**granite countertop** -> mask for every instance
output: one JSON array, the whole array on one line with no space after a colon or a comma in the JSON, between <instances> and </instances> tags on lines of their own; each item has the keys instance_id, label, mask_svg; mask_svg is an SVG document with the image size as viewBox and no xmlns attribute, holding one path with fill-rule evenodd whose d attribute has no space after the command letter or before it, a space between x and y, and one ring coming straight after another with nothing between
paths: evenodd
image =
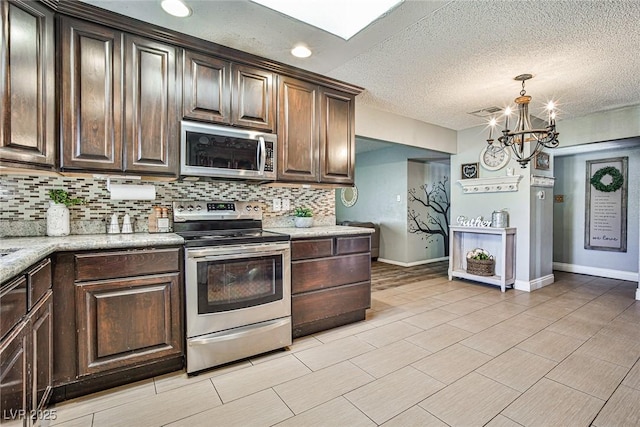
<instances>
[{"instance_id":1,"label":"granite countertop","mask_svg":"<svg viewBox=\"0 0 640 427\"><path fill-rule=\"evenodd\" d=\"M0 239L0 253L10 253L0 257L0 283L10 279L43 258L57 251L66 251L139 247L151 246L180 245L184 243L182 237L172 233L153 234L145 233L136 233L134 234L125 234L111 235L107 234L75 235L60 237L28 237L6 238Z\"/></svg>"},{"instance_id":2,"label":"granite countertop","mask_svg":"<svg viewBox=\"0 0 640 427\"><path fill-rule=\"evenodd\" d=\"M341 226L334 225L330 226L315 226L307 228L286 227L272 228L264 228L268 231L290 235L292 239L298 238L317 237L336 235L345 235L368 234L375 233L374 229L370 228L347 226Z\"/></svg>"},{"instance_id":3,"label":"granite countertop","mask_svg":"<svg viewBox=\"0 0 640 427\"><path fill-rule=\"evenodd\" d=\"M0 283L7 281L47 256L58 251L69 251L157 246L181 245L185 242L179 235L172 233L136 233L132 234L120 234L114 235L104 234L75 235L60 237L17 237L0 239L0 253L8 253L0 258ZM320 237L320 236L366 234L373 233L373 229L359 227L335 226L319 226L307 228L284 227L276 228L265 228L265 230L289 235L293 238Z\"/></svg>"}]
</instances>

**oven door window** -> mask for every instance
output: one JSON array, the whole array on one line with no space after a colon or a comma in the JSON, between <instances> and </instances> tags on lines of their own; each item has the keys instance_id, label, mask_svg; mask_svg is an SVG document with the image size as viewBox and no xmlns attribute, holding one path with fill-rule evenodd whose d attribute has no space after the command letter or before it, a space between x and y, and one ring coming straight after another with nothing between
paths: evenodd
<instances>
[{"instance_id":1,"label":"oven door window","mask_svg":"<svg viewBox=\"0 0 640 427\"><path fill-rule=\"evenodd\" d=\"M186 131L186 165L190 166L238 170L259 171L259 161L258 156L259 140L222 136ZM269 153L273 152L273 142L266 142L266 148ZM267 162L265 170L269 171L270 162Z\"/></svg>"},{"instance_id":2,"label":"oven door window","mask_svg":"<svg viewBox=\"0 0 640 427\"><path fill-rule=\"evenodd\" d=\"M197 262L198 300L198 310L199 314L213 313L239 309L260 305L283 299L282 255L270 255L257 257L207 261L201 261Z\"/></svg>"}]
</instances>

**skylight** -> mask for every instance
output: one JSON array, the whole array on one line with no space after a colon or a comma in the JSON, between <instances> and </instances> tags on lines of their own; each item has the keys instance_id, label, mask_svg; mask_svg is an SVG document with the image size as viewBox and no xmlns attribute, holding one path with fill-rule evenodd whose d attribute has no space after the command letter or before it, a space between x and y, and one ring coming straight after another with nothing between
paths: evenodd
<instances>
[{"instance_id":1,"label":"skylight","mask_svg":"<svg viewBox=\"0 0 640 427\"><path fill-rule=\"evenodd\" d=\"M349 39L404 0L250 0L254 2L284 14L347 40Z\"/></svg>"}]
</instances>

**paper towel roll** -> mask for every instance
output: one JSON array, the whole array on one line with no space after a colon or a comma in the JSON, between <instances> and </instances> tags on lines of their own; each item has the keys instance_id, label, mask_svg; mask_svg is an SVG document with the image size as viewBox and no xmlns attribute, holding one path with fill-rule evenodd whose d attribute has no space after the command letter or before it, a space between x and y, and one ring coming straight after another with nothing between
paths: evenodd
<instances>
[{"instance_id":1,"label":"paper towel roll","mask_svg":"<svg viewBox=\"0 0 640 427\"><path fill-rule=\"evenodd\" d=\"M155 185L149 185L111 184L110 187L110 200L155 200L156 196Z\"/></svg>"}]
</instances>

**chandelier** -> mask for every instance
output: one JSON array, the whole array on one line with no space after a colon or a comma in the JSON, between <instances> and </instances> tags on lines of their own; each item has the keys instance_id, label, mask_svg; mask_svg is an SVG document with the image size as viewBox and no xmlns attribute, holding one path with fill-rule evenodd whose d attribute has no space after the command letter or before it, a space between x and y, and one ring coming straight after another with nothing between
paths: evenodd
<instances>
[{"instance_id":1,"label":"chandelier","mask_svg":"<svg viewBox=\"0 0 640 427\"><path fill-rule=\"evenodd\" d=\"M548 114L547 126L543 129L536 129L532 127L529 112L529 104L532 98L526 94L525 87L525 81L534 77L530 74L521 74L513 79L522 82L522 89L519 96L515 100L518 110L518 117L514 130L509 130L509 117L511 113L511 108L505 109L505 125L502 131L502 135L497 138L499 143L504 147L511 147L511 148L522 168L526 168L528 162L545 148L555 148L559 145L558 134L555 130L555 108L553 102L549 102L547 106ZM492 118L489 124L490 126L488 144L493 146L494 140L492 137L493 133L493 128L497 123L496 119ZM535 144L535 148L529 152L525 143Z\"/></svg>"}]
</instances>

